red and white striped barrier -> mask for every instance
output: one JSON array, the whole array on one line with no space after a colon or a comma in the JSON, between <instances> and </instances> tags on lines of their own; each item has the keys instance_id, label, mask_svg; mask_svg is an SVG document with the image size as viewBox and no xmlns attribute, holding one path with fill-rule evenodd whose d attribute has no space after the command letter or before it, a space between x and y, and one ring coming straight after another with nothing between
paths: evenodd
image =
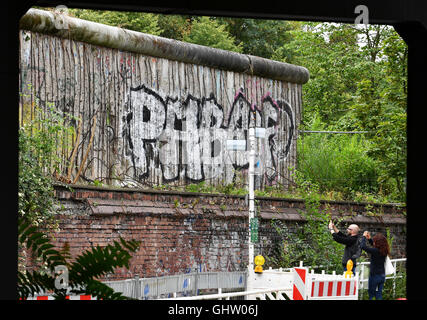
<instances>
[{"instance_id":1,"label":"red and white striped barrier","mask_svg":"<svg viewBox=\"0 0 427 320\"><path fill-rule=\"evenodd\" d=\"M97 298L90 295L73 295L69 296L66 296L66 300L97 300ZM29 297L23 300L55 300L55 298L51 295L39 295L41 296Z\"/></svg>"},{"instance_id":2,"label":"red and white striped barrier","mask_svg":"<svg viewBox=\"0 0 427 320\"><path fill-rule=\"evenodd\" d=\"M311 294L309 300L329 299L334 300L345 298L357 298L357 283L359 282L352 279L346 280L335 280L331 281L317 280L313 280L311 283Z\"/></svg>"},{"instance_id":3,"label":"red and white striped barrier","mask_svg":"<svg viewBox=\"0 0 427 320\"><path fill-rule=\"evenodd\" d=\"M345 278L344 275L331 275L308 273L308 268L294 268L292 299L295 300L358 300L358 275L351 278Z\"/></svg>"},{"instance_id":4,"label":"red and white striped barrier","mask_svg":"<svg viewBox=\"0 0 427 320\"><path fill-rule=\"evenodd\" d=\"M293 284L292 291L292 299L295 300L305 300L307 285L307 277L308 269L306 268L294 268Z\"/></svg>"}]
</instances>

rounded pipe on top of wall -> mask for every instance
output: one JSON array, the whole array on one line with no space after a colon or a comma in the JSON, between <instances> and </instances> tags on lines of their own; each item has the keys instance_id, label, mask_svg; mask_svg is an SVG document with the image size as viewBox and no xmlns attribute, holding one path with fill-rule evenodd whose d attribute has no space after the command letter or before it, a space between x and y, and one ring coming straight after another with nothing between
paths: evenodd
<instances>
[{"instance_id":1,"label":"rounded pipe on top of wall","mask_svg":"<svg viewBox=\"0 0 427 320\"><path fill-rule=\"evenodd\" d=\"M304 67L224 50L184 42L143 33L84 20L54 12L36 9L30 9L20 20L20 29L47 34L101 46L163 58L183 62L254 75L276 80L281 80L293 83L304 84L309 80L309 71Z\"/></svg>"}]
</instances>

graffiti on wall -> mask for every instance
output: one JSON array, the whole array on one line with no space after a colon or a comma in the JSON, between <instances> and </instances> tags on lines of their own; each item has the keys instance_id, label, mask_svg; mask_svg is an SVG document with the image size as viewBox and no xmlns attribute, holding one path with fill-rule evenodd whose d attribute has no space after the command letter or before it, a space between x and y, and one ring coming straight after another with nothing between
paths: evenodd
<instances>
[{"instance_id":1,"label":"graffiti on wall","mask_svg":"<svg viewBox=\"0 0 427 320\"><path fill-rule=\"evenodd\" d=\"M240 177L246 180L248 164L248 151L227 151L227 140L248 140L248 127L255 126L265 128L265 138L258 138L256 148L258 169L256 181L261 189L264 184L286 183L291 179L288 167L295 163L295 150L296 128L300 115L300 86L282 81L263 78L124 52L69 40L62 40L46 35L31 33L21 33L20 78L20 123L23 124L33 116L35 105L46 111L52 106L67 119L67 125L74 127L74 134L67 137L58 155L64 159L61 169L67 176L71 173L72 181L112 184L122 186L150 186L169 183L182 184L203 181L213 184L232 183L240 170Z\"/></svg>"},{"instance_id":2,"label":"graffiti on wall","mask_svg":"<svg viewBox=\"0 0 427 320\"><path fill-rule=\"evenodd\" d=\"M269 92L262 97L260 108L245 97L242 89L238 90L229 109L229 114L225 115L224 108L217 101L213 93L208 97L195 97L190 94L184 97L175 97L165 96L145 86L141 85L130 89L122 120L122 132L127 156L131 162L136 180L141 181L149 177L153 168L161 168L163 182L170 182L182 178L191 182L198 182L225 175L225 181L231 182L236 170L248 169L248 151L232 151L226 149L226 140L247 140L249 127L255 126L265 128L265 138L258 141L258 157L264 166L263 172L268 181L273 181L276 176L278 161L285 160L289 154L294 135L295 125L294 115L291 107L287 102L273 99ZM278 141L278 129L287 131L286 141ZM278 126L284 116L288 122L286 127ZM266 147L265 152L260 152L263 142Z\"/></svg>"}]
</instances>

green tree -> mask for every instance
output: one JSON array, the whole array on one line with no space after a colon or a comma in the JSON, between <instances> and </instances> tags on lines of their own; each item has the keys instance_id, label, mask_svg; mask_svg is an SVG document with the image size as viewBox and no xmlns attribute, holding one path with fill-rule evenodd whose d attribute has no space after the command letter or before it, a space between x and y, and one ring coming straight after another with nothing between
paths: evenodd
<instances>
[{"instance_id":1,"label":"green tree","mask_svg":"<svg viewBox=\"0 0 427 320\"><path fill-rule=\"evenodd\" d=\"M250 19L246 18L218 18L218 21L226 26L226 30L235 38L235 43L242 47L242 53L262 57L269 59L273 57L275 51L285 43L291 40L289 31L294 28L294 24L295 23L281 20Z\"/></svg>"},{"instance_id":2,"label":"green tree","mask_svg":"<svg viewBox=\"0 0 427 320\"><path fill-rule=\"evenodd\" d=\"M286 43L280 48L276 50L274 57L276 59L306 67L310 73L310 81L303 86L303 96L304 106L303 123L308 122L314 114L318 114L327 126L334 126L349 110L353 104L357 88L357 83L364 79L371 74L375 65L366 59L357 44L357 30L346 26L341 30L338 26L318 23L306 23L291 32L292 40Z\"/></svg>"},{"instance_id":3,"label":"green tree","mask_svg":"<svg viewBox=\"0 0 427 320\"><path fill-rule=\"evenodd\" d=\"M160 35L161 31L158 25L158 15L150 13L136 12L114 11L93 10L85 9L69 9L69 14L78 18L91 21L108 25L120 27L122 28L155 35Z\"/></svg>"},{"instance_id":4,"label":"green tree","mask_svg":"<svg viewBox=\"0 0 427 320\"><path fill-rule=\"evenodd\" d=\"M195 20L192 24L190 32L182 38L184 41L197 44L220 49L238 52L242 51L241 45L236 45L234 42L235 39L226 31L225 26L221 24L217 21L208 17L204 16Z\"/></svg>"},{"instance_id":5,"label":"green tree","mask_svg":"<svg viewBox=\"0 0 427 320\"><path fill-rule=\"evenodd\" d=\"M406 176L406 69L407 47L391 26L369 26L356 27L352 25L313 23L301 23L300 28L290 31L293 39L276 50L274 57L280 60L304 66L310 71L310 81L303 86L304 111L302 120L303 128L309 129L314 117L319 116L324 130L361 130L370 132L362 136L370 142L365 144L364 151L375 163L379 171L377 177L379 186L377 192L387 194L400 201L404 201L404 180Z\"/></svg>"},{"instance_id":6,"label":"green tree","mask_svg":"<svg viewBox=\"0 0 427 320\"><path fill-rule=\"evenodd\" d=\"M376 161L380 170L379 181L383 192L393 194L394 198L400 201L406 201L404 183L406 176L407 161L406 114L407 82L407 46L394 30L390 28L378 29L383 34L374 37L377 41L369 40L366 50L372 60L375 53L376 64L381 68L381 78L376 80L377 84L370 78L364 80L359 83L354 106L349 115L355 119L359 128L370 131L369 139L373 142L367 153ZM369 43L378 43L375 46Z\"/></svg>"},{"instance_id":7,"label":"green tree","mask_svg":"<svg viewBox=\"0 0 427 320\"><path fill-rule=\"evenodd\" d=\"M172 15L158 15L158 25L161 30L160 35L163 37L177 40L182 41L184 37L190 32L191 28L192 20L193 20L190 16Z\"/></svg>"}]
</instances>

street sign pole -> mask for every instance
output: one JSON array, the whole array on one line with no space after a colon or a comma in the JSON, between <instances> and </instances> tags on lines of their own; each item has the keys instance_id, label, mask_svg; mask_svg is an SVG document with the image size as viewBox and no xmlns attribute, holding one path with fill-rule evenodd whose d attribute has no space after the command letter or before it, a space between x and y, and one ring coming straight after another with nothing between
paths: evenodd
<instances>
[{"instance_id":1,"label":"street sign pole","mask_svg":"<svg viewBox=\"0 0 427 320\"><path fill-rule=\"evenodd\" d=\"M254 187L255 162L255 128L251 127L253 128L249 128L249 178L248 176L249 184L248 189L249 197L249 219L248 223L249 229L249 245L248 256L249 260L248 267L250 273L254 268L253 257L254 259L254 244L252 240L252 232L251 223L255 216L255 210Z\"/></svg>"},{"instance_id":2,"label":"street sign pole","mask_svg":"<svg viewBox=\"0 0 427 320\"><path fill-rule=\"evenodd\" d=\"M255 196L254 192L255 186L255 177L256 137L263 138L265 137L265 128L260 128L250 127L248 131L248 140L227 140L227 150L231 150L235 151L240 150L249 150L249 161L248 184L248 203L249 207L248 228L248 265L249 275L254 271L254 243L258 241L258 219L255 218ZM255 112L253 116L255 122ZM245 148L247 144L248 148Z\"/></svg>"}]
</instances>

